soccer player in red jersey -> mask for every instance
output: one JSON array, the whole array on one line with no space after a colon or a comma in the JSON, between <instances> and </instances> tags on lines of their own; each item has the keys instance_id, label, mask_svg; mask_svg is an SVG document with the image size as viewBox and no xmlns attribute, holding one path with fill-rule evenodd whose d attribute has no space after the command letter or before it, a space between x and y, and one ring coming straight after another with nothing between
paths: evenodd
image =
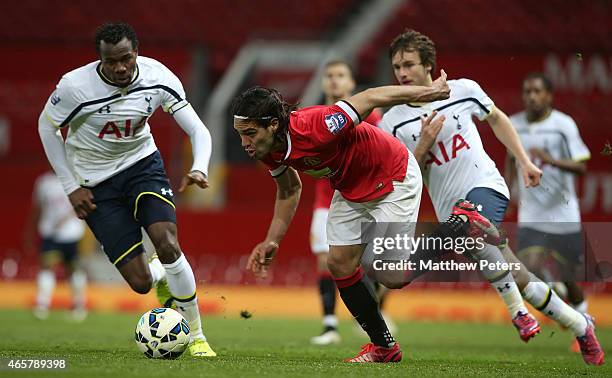
<instances>
[{"instance_id":1,"label":"soccer player in red jersey","mask_svg":"<svg viewBox=\"0 0 612 378\"><path fill-rule=\"evenodd\" d=\"M337 330L338 322L335 312L336 296L336 285L327 267L327 259L329 248L327 241L326 225L330 206L334 192L328 178L322 178L315 181L315 196L310 231L310 249L317 259L318 285L323 311L323 332L319 335L311 338L311 343L315 345L327 345L341 342L341 337ZM343 60L332 60L326 63L322 78L322 89L325 96L325 103L330 106L343 99L350 97L356 86L352 69L349 63ZM375 127L382 118L382 114L379 109L374 109L363 121ZM381 309L386 291L386 287L376 284L379 301ZM383 314L386 322L392 332L396 326Z\"/></svg>"},{"instance_id":2,"label":"soccer player in red jersey","mask_svg":"<svg viewBox=\"0 0 612 378\"><path fill-rule=\"evenodd\" d=\"M237 97L233 104L234 126L240 137L243 148L253 158L266 163L277 184L277 190L274 214L265 240L254 247L246 267L259 277L264 277L296 211L301 191L301 183L297 171L302 171L316 177L328 177L332 186L336 190L332 200L327 228L329 248L328 265L344 303L371 340L351 362L396 362L401 360L402 353L381 316L376 298L360 264L368 240L362 239L362 226L368 222L394 222L407 228L404 232L413 234L410 224L417 221L422 185L422 180L418 164L407 148L394 138L377 128L361 120L375 108L416 101L424 102L448 98L449 92L446 82L446 74L442 71L441 76L430 86L390 86L367 89L331 106L314 106L295 111L275 90L259 87L251 88Z\"/></svg>"}]
</instances>

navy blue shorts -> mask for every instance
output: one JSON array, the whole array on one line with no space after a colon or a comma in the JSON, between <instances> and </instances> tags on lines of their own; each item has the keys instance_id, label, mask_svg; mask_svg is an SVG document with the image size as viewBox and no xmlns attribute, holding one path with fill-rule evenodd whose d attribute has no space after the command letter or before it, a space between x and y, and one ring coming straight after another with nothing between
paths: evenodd
<instances>
[{"instance_id":1,"label":"navy blue shorts","mask_svg":"<svg viewBox=\"0 0 612 378\"><path fill-rule=\"evenodd\" d=\"M477 205L481 205L480 213L496 225L499 225L503 222L508 205L509 199L502 194L493 189L484 187L478 187L471 190L467 195L466 199Z\"/></svg>"},{"instance_id":2,"label":"navy blue shorts","mask_svg":"<svg viewBox=\"0 0 612 378\"><path fill-rule=\"evenodd\" d=\"M518 233L518 245L519 255L527 252L525 250L531 247L541 247L552 253L552 256L560 263L566 265L575 265L583 261L585 242L583 235L581 231L567 234L555 234L543 232L526 227L520 227Z\"/></svg>"},{"instance_id":3,"label":"navy blue shorts","mask_svg":"<svg viewBox=\"0 0 612 378\"><path fill-rule=\"evenodd\" d=\"M90 189L97 207L85 220L102 246L110 261L118 268L136 256L143 252L141 227L147 228L151 224L158 222L176 222L175 206L173 202L173 193L166 175L160 153L156 152L142 159L130 167Z\"/></svg>"},{"instance_id":4,"label":"navy blue shorts","mask_svg":"<svg viewBox=\"0 0 612 378\"><path fill-rule=\"evenodd\" d=\"M57 242L51 239L47 238L43 238L41 245L41 255L45 258L49 258L49 255L58 254L61 258L64 263L70 264L74 263L77 259L78 255L78 242L70 242L66 243L62 242Z\"/></svg>"}]
</instances>

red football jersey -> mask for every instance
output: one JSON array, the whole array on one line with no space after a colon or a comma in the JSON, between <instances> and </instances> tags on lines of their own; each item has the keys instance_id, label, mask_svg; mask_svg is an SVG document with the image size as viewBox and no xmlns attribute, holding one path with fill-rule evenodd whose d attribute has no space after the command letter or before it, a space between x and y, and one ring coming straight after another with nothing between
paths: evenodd
<instances>
[{"instance_id":1,"label":"red football jersey","mask_svg":"<svg viewBox=\"0 0 612 378\"><path fill-rule=\"evenodd\" d=\"M370 124L371 125L378 127L378 125L382 119L382 112L377 108L376 108L365 118L364 122L366 122Z\"/></svg>"},{"instance_id":2,"label":"red football jersey","mask_svg":"<svg viewBox=\"0 0 612 378\"><path fill-rule=\"evenodd\" d=\"M329 179L323 178L315 181L315 190L314 209L325 208L329 208L333 197L334 191L330 184ZM374 109L368 117L363 121L376 127L382 118L382 114L379 109Z\"/></svg>"},{"instance_id":3,"label":"red football jersey","mask_svg":"<svg viewBox=\"0 0 612 378\"><path fill-rule=\"evenodd\" d=\"M292 112L287 132L287 150L283 152L274 152L265 156L262 160L269 168L273 177L281 175L289 166L318 178L328 177L332 187L340 192L346 200L357 202L365 202L379 198L393 190L392 181L404 181L408 159L408 149L392 136L365 122L361 122L357 113L347 101L340 101L333 106L314 106Z\"/></svg>"},{"instance_id":4,"label":"red football jersey","mask_svg":"<svg viewBox=\"0 0 612 378\"><path fill-rule=\"evenodd\" d=\"M314 209L323 208L329 208L334 194L334 190L331 186L329 179L323 178L315 181L315 190Z\"/></svg>"}]
</instances>

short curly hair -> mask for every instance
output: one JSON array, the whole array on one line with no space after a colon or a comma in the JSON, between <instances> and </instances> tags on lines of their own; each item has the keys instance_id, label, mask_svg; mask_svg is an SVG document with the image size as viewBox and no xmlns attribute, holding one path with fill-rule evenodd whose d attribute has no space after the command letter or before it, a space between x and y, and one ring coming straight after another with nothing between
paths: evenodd
<instances>
[{"instance_id":1,"label":"short curly hair","mask_svg":"<svg viewBox=\"0 0 612 378\"><path fill-rule=\"evenodd\" d=\"M397 52L404 51L414 51L418 53L421 60L421 64L431 66L431 73L435 72L436 64L436 51L434 42L427 36L419 32L412 29L405 29L404 32L397 36L392 42L389 48L389 59L392 59Z\"/></svg>"},{"instance_id":2,"label":"short curly hair","mask_svg":"<svg viewBox=\"0 0 612 378\"><path fill-rule=\"evenodd\" d=\"M115 23L106 23L97 28L95 34L95 44L96 52L100 55L100 47L101 41L112 44L116 44L126 37L131 43L134 50L138 49L138 40L135 31L131 25L121 22Z\"/></svg>"}]
</instances>

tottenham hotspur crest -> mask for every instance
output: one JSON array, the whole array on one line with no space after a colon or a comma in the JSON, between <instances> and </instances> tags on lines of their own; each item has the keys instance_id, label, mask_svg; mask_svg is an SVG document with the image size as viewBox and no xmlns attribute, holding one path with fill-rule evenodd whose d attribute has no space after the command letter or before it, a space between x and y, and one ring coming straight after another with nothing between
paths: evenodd
<instances>
[{"instance_id":1,"label":"tottenham hotspur crest","mask_svg":"<svg viewBox=\"0 0 612 378\"><path fill-rule=\"evenodd\" d=\"M152 97L148 97L144 96L146 97L144 98L148 105L147 110L145 110L149 113L151 113L153 110L151 105Z\"/></svg>"},{"instance_id":2,"label":"tottenham hotspur crest","mask_svg":"<svg viewBox=\"0 0 612 378\"><path fill-rule=\"evenodd\" d=\"M452 115L453 118L456 122L456 126L457 130L461 130L462 129L462 125L460 123L459 119L459 115L455 114Z\"/></svg>"}]
</instances>

